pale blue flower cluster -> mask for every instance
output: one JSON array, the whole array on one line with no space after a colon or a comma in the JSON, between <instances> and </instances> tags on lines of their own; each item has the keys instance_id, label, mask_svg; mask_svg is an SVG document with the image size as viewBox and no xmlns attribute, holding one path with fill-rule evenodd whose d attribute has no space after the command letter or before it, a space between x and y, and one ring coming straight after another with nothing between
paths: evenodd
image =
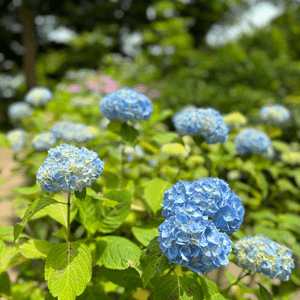
<instances>
[{"instance_id":1,"label":"pale blue flower cluster","mask_svg":"<svg viewBox=\"0 0 300 300\"><path fill-rule=\"evenodd\" d=\"M278 278L283 281L288 281L291 273L291 269L295 267L294 262L292 258L292 251L288 248L273 241L262 235L252 237L248 236L238 241L234 246L237 249L233 251L236 255L236 260L239 266L245 269L251 270L256 273L261 273L273 279Z\"/></svg>"},{"instance_id":2,"label":"pale blue flower cluster","mask_svg":"<svg viewBox=\"0 0 300 300\"><path fill-rule=\"evenodd\" d=\"M153 106L150 100L144 94L137 92L132 89L128 88L124 88L109 94L104 97L100 105L103 115L111 121L119 119L123 122L132 121L130 122L149 120L150 117L153 111Z\"/></svg>"},{"instance_id":3,"label":"pale blue flower cluster","mask_svg":"<svg viewBox=\"0 0 300 300\"><path fill-rule=\"evenodd\" d=\"M15 151L20 151L18 150L22 149L26 142L26 131L22 129L14 129L7 132L7 138L10 145Z\"/></svg>"},{"instance_id":4,"label":"pale blue flower cluster","mask_svg":"<svg viewBox=\"0 0 300 300\"><path fill-rule=\"evenodd\" d=\"M19 102L12 103L8 108L8 116L10 119L15 121L24 119L32 115L34 111L33 110L31 106L28 103L19 101Z\"/></svg>"},{"instance_id":5,"label":"pale blue flower cluster","mask_svg":"<svg viewBox=\"0 0 300 300\"><path fill-rule=\"evenodd\" d=\"M52 193L59 191L79 191L81 192L84 187L90 187L103 171L104 164L97 154L97 153L84 147L80 149L74 146L66 144L62 144L49 150L48 151L48 155L43 164L38 170L36 174L37 181L44 191Z\"/></svg>"},{"instance_id":6,"label":"pale blue flower cluster","mask_svg":"<svg viewBox=\"0 0 300 300\"><path fill-rule=\"evenodd\" d=\"M237 231L243 220L244 214L244 209L241 203L243 201L234 194L226 182L216 177L217 178L204 178L191 182L184 182L180 180L164 193L162 215L167 219L158 227L160 247L171 263L184 266L200 274L225 266L229 263L228 257L231 251L232 243L227 235Z\"/></svg>"},{"instance_id":7,"label":"pale blue flower cluster","mask_svg":"<svg viewBox=\"0 0 300 300\"><path fill-rule=\"evenodd\" d=\"M193 109L191 106L191 108L184 110L180 113L174 116L173 121L175 127L177 132L182 136L187 135L191 135L195 136L199 134L205 138L207 144L215 144L218 142L224 143L228 138L229 129L223 120L222 116L217 110L210 108L205 109L199 108Z\"/></svg>"},{"instance_id":8,"label":"pale blue flower cluster","mask_svg":"<svg viewBox=\"0 0 300 300\"><path fill-rule=\"evenodd\" d=\"M34 106L43 106L47 103L53 99L53 94L51 90L49 88L45 87L34 87L28 91L24 98L24 100Z\"/></svg>"},{"instance_id":9,"label":"pale blue flower cluster","mask_svg":"<svg viewBox=\"0 0 300 300\"><path fill-rule=\"evenodd\" d=\"M34 149L38 151L43 151L47 150L51 147L57 142L57 138L55 137L54 133L50 132L43 132L43 133L36 135L35 136L32 141L31 143Z\"/></svg>"},{"instance_id":10,"label":"pale blue flower cluster","mask_svg":"<svg viewBox=\"0 0 300 300\"><path fill-rule=\"evenodd\" d=\"M195 110L196 108L197 110L197 107L193 105L187 105L184 107L179 111L173 114L173 116L171 117L173 124L175 124L177 120L181 118L185 114Z\"/></svg>"},{"instance_id":11,"label":"pale blue flower cluster","mask_svg":"<svg viewBox=\"0 0 300 300\"><path fill-rule=\"evenodd\" d=\"M272 144L270 137L265 133L259 130L251 128L245 128L245 129L239 132L235 139L235 146L236 150L240 155L244 155L247 153L260 154L268 152Z\"/></svg>"},{"instance_id":12,"label":"pale blue flower cluster","mask_svg":"<svg viewBox=\"0 0 300 300\"><path fill-rule=\"evenodd\" d=\"M263 106L259 111L259 115L262 121L267 122L271 122L277 124L281 124L287 122L290 118L290 111L285 107L281 105L265 105L267 106Z\"/></svg>"},{"instance_id":13,"label":"pale blue flower cluster","mask_svg":"<svg viewBox=\"0 0 300 300\"><path fill-rule=\"evenodd\" d=\"M94 137L93 133L86 126L82 124L74 123L70 121L60 121L54 125L50 130L54 134L57 139L61 139L69 143L73 141L76 142L87 142L93 139Z\"/></svg>"}]
</instances>

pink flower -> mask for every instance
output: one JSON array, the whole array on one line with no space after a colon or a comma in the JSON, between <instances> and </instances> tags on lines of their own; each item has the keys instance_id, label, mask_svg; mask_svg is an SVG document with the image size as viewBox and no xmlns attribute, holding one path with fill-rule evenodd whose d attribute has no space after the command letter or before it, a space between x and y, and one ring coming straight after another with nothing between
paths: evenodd
<instances>
[{"instance_id":1,"label":"pink flower","mask_svg":"<svg viewBox=\"0 0 300 300\"><path fill-rule=\"evenodd\" d=\"M105 75L104 75L100 77L100 79L104 84L103 92L107 94L110 93L115 92L119 89L119 85L117 81L115 81L112 77Z\"/></svg>"},{"instance_id":2,"label":"pink flower","mask_svg":"<svg viewBox=\"0 0 300 300\"><path fill-rule=\"evenodd\" d=\"M86 83L86 85L87 89L91 90L95 90L97 91L101 89L101 87L99 83L95 82L90 82Z\"/></svg>"},{"instance_id":3,"label":"pink flower","mask_svg":"<svg viewBox=\"0 0 300 300\"><path fill-rule=\"evenodd\" d=\"M161 96L161 92L160 91L156 89L151 89L153 90L149 90L151 91L146 95L150 98L154 98L159 97Z\"/></svg>"},{"instance_id":4,"label":"pink flower","mask_svg":"<svg viewBox=\"0 0 300 300\"><path fill-rule=\"evenodd\" d=\"M140 93L146 93L148 89L149 88L145 85L141 84L140 85L136 85L133 87L133 91L134 90Z\"/></svg>"},{"instance_id":5,"label":"pink flower","mask_svg":"<svg viewBox=\"0 0 300 300\"><path fill-rule=\"evenodd\" d=\"M81 92L82 89L80 85L76 84L71 85L69 87L69 91L72 93L77 93Z\"/></svg>"}]
</instances>

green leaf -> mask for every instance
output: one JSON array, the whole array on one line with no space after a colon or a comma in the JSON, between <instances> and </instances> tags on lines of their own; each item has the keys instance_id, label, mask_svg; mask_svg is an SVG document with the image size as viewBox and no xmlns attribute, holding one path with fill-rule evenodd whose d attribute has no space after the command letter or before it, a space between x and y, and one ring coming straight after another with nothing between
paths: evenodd
<instances>
[{"instance_id":1,"label":"green leaf","mask_svg":"<svg viewBox=\"0 0 300 300\"><path fill-rule=\"evenodd\" d=\"M273 139L272 144L276 151L277 150L281 152L288 152L290 151L289 146L288 144L280 140L274 140Z\"/></svg>"},{"instance_id":2,"label":"green leaf","mask_svg":"<svg viewBox=\"0 0 300 300\"><path fill-rule=\"evenodd\" d=\"M160 113L156 116L154 117L156 118L151 118L151 123L156 123L160 122L164 120L170 116L173 115L174 111L170 109L165 109L167 110L160 111Z\"/></svg>"},{"instance_id":3,"label":"green leaf","mask_svg":"<svg viewBox=\"0 0 300 300\"><path fill-rule=\"evenodd\" d=\"M139 242L145 246L149 245L150 241L156 237L158 236L158 227L162 222L163 221L155 220L151 220L147 225L135 227L132 227L132 231L134 235Z\"/></svg>"},{"instance_id":4,"label":"green leaf","mask_svg":"<svg viewBox=\"0 0 300 300\"><path fill-rule=\"evenodd\" d=\"M225 298L221 295L218 287L216 283L208 279L201 275L200 275L198 280L200 280L202 289L205 297L205 299L220 300L225 300Z\"/></svg>"},{"instance_id":5,"label":"green leaf","mask_svg":"<svg viewBox=\"0 0 300 300\"><path fill-rule=\"evenodd\" d=\"M64 243L56 245L51 249L46 259L45 274L45 278L50 291L52 295L60 300L75 300L76 296L82 294L91 278L92 268L92 263L90 250L85 244L81 244L77 242L72 243Z\"/></svg>"},{"instance_id":6,"label":"green leaf","mask_svg":"<svg viewBox=\"0 0 300 300\"><path fill-rule=\"evenodd\" d=\"M2 133L0 133L0 145L5 146L3 147L9 148L10 146L9 142L7 138L6 134Z\"/></svg>"},{"instance_id":7,"label":"green leaf","mask_svg":"<svg viewBox=\"0 0 300 300\"><path fill-rule=\"evenodd\" d=\"M51 204L56 203L58 202L54 199L49 197L41 197L32 202L31 204L27 210L24 217L23 218L22 222L18 223L14 225L14 243L24 228L27 224L28 222L35 213L46 207L50 205Z\"/></svg>"},{"instance_id":8,"label":"green leaf","mask_svg":"<svg viewBox=\"0 0 300 300\"><path fill-rule=\"evenodd\" d=\"M78 300L110 300L110 298L105 294L100 291L99 292L99 288L94 286L87 286L83 294L76 298Z\"/></svg>"},{"instance_id":9,"label":"green leaf","mask_svg":"<svg viewBox=\"0 0 300 300\"><path fill-rule=\"evenodd\" d=\"M86 188L82 188L84 189L80 192L79 191L75 191L75 195L77 199L81 200L85 200L86 194Z\"/></svg>"},{"instance_id":10,"label":"green leaf","mask_svg":"<svg viewBox=\"0 0 300 300\"><path fill-rule=\"evenodd\" d=\"M3 294L7 296L11 295L11 283L7 272L4 272L0 274L0 295Z\"/></svg>"},{"instance_id":11,"label":"green leaf","mask_svg":"<svg viewBox=\"0 0 300 300\"><path fill-rule=\"evenodd\" d=\"M141 254L140 248L135 244L129 240L125 238L117 236L105 236L96 238L96 264L100 266L104 265L106 268L119 270L124 269L131 267L135 268L139 273L140 271L138 268L139 262L139 258Z\"/></svg>"},{"instance_id":12,"label":"green leaf","mask_svg":"<svg viewBox=\"0 0 300 300\"><path fill-rule=\"evenodd\" d=\"M165 270L169 268L169 262L166 256L164 255L163 255L162 251L159 246L160 243L157 240L157 238L154 238L143 252L140 258L141 267L143 272L142 273L143 286L146 287L151 279L156 276L162 274Z\"/></svg>"},{"instance_id":13,"label":"green leaf","mask_svg":"<svg viewBox=\"0 0 300 300\"><path fill-rule=\"evenodd\" d=\"M169 185L169 182L162 180L164 179L158 178L153 178L148 184L144 191L144 197L154 214L155 214L162 208L159 204L163 202L163 195L166 190L168 185Z\"/></svg>"},{"instance_id":14,"label":"green leaf","mask_svg":"<svg viewBox=\"0 0 300 300\"><path fill-rule=\"evenodd\" d=\"M182 138L176 133L171 132L168 132L164 133L158 133L151 139L161 146L162 145L173 142L177 141L175 142L183 143Z\"/></svg>"},{"instance_id":15,"label":"green leaf","mask_svg":"<svg viewBox=\"0 0 300 300\"><path fill-rule=\"evenodd\" d=\"M28 187L26 186L22 187L18 187L12 190L12 192L17 193L24 195L30 195L35 194L41 192L41 189L39 184L37 182L35 185Z\"/></svg>"},{"instance_id":16,"label":"green leaf","mask_svg":"<svg viewBox=\"0 0 300 300\"><path fill-rule=\"evenodd\" d=\"M279 191L281 192L286 191L290 191L292 194L297 195L299 194L299 191L290 180L283 178L276 180L276 182L277 186L279 187Z\"/></svg>"},{"instance_id":17,"label":"green leaf","mask_svg":"<svg viewBox=\"0 0 300 300\"><path fill-rule=\"evenodd\" d=\"M21 252L24 257L32 259L42 259L46 258L49 252L52 248L55 245L47 241L30 239L28 242L24 243L19 247Z\"/></svg>"},{"instance_id":18,"label":"green leaf","mask_svg":"<svg viewBox=\"0 0 300 300\"><path fill-rule=\"evenodd\" d=\"M260 290L260 299L263 300L273 300L273 297L272 296L265 287L258 283Z\"/></svg>"},{"instance_id":19,"label":"green leaf","mask_svg":"<svg viewBox=\"0 0 300 300\"><path fill-rule=\"evenodd\" d=\"M107 130L108 130L115 133L120 134L122 124L123 124L120 120L116 119L116 120L110 122L107 126Z\"/></svg>"},{"instance_id":20,"label":"green leaf","mask_svg":"<svg viewBox=\"0 0 300 300\"><path fill-rule=\"evenodd\" d=\"M128 144L132 146L135 146L136 144L137 138L139 134L139 132L132 126L130 126L126 123L122 123L121 130L121 135L123 140Z\"/></svg>"},{"instance_id":21,"label":"green leaf","mask_svg":"<svg viewBox=\"0 0 300 300\"><path fill-rule=\"evenodd\" d=\"M280 214L278 217L280 227L294 231L299 234L300 230L300 218L298 215L286 213L287 214Z\"/></svg>"},{"instance_id":22,"label":"green leaf","mask_svg":"<svg viewBox=\"0 0 300 300\"><path fill-rule=\"evenodd\" d=\"M160 300L179 299L185 294L190 297L194 300L203 300L203 293L201 287L198 282L191 278L178 276L166 275L159 280L155 286L154 291L154 300Z\"/></svg>"}]
</instances>

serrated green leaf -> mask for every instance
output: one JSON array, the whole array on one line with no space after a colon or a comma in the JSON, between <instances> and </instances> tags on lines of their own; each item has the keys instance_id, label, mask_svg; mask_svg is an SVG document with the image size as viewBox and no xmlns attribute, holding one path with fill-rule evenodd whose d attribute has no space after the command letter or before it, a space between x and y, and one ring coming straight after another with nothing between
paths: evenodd
<instances>
[{"instance_id":1,"label":"serrated green leaf","mask_svg":"<svg viewBox=\"0 0 300 300\"><path fill-rule=\"evenodd\" d=\"M159 279L159 280L155 286L154 291L154 300L161 300L180 299L183 294L185 293L194 300L203 300L203 294L202 289L198 282L191 278L178 276L166 275Z\"/></svg>"},{"instance_id":2,"label":"serrated green leaf","mask_svg":"<svg viewBox=\"0 0 300 300\"><path fill-rule=\"evenodd\" d=\"M110 300L110 298L105 294L98 290L100 289L94 286L87 286L83 294L76 298L78 300Z\"/></svg>"},{"instance_id":3,"label":"serrated green leaf","mask_svg":"<svg viewBox=\"0 0 300 300\"><path fill-rule=\"evenodd\" d=\"M76 198L82 201L85 200L86 194L86 186L81 192L77 191L75 191L75 194Z\"/></svg>"},{"instance_id":4,"label":"serrated green leaf","mask_svg":"<svg viewBox=\"0 0 300 300\"><path fill-rule=\"evenodd\" d=\"M273 297L272 296L265 287L258 283L260 290L260 299L263 300L273 300Z\"/></svg>"},{"instance_id":5,"label":"serrated green leaf","mask_svg":"<svg viewBox=\"0 0 300 300\"><path fill-rule=\"evenodd\" d=\"M132 146L135 146L137 141L137 137L139 136L139 132L132 126L131 126L126 123L122 123L121 129L121 133L120 131L123 141L125 141L127 145L128 144Z\"/></svg>"},{"instance_id":6,"label":"serrated green leaf","mask_svg":"<svg viewBox=\"0 0 300 300\"><path fill-rule=\"evenodd\" d=\"M19 247L21 252L24 257L32 259L42 259L46 258L49 252L52 248L55 245L47 241L30 239L28 242L24 243L20 246Z\"/></svg>"},{"instance_id":7,"label":"serrated green leaf","mask_svg":"<svg viewBox=\"0 0 300 300\"><path fill-rule=\"evenodd\" d=\"M32 201L22 198L17 197L16 199L15 197L12 206L12 207L16 209L15 214L22 219L24 216L28 208L28 207L32 202ZM47 212L46 211L42 209L34 214L31 219L32 220L38 219L47 216Z\"/></svg>"},{"instance_id":8,"label":"serrated green leaf","mask_svg":"<svg viewBox=\"0 0 300 300\"><path fill-rule=\"evenodd\" d=\"M29 281L29 282L20 283L16 283L11 286L12 298L13 300L17 299L36 300L44 300L45 296L43 292L40 288L35 286L33 281Z\"/></svg>"},{"instance_id":9,"label":"serrated green leaf","mask_svg":"<svg viewBox=\"0 0 300 300\"><path fill-rule=\"evenodd\" d=\"M203 291L205 298L205 299L217 300L225 300L225 298L221 295L218 287L216 283L208 279L201 275L200 274L199 279L201 283L201 287Z\"/></svg>"},{"instance_id":10,"label":"serrated green leaf","mask_svg":"<svg viewBox=\"0 0 300 300\"><path fill-rule=\"evenodd\" d=\"M52 198L48 197L40 197L33 202L31 203L24 216L22 221L21 222L14 225L14 240L15 242L24 228L26 226L28 222L35 213L48 206L51 204L57 203L58 201Z\"/></svg>"},{"instance_id":11,"label":"serrated green leaf","mask_svg":"<svg viewBox=\"0 0 300 300\"><path fill-rule=\"evenodd\" d=\"M0 295L3 294L7 296L11 295L11 283L7 272L4 272L0 274Z\"/></svg>"},{"instance_id":12,"label":"serrated green leaf","mask_svg":"<svg viewBox=\"0 0 300 300\"><path fill-rule=\"evenodd\" d=\"M149 245L150 241L156 237L158 236L158 227L162 222L163 221L155 220L151 220L147 225L135 227L131 227L133 228L131 229L134 235L139 242L145 246Z\"/></svg>"},{"instance_id":13,"label":"serrated green leaf","mask_svg":"<svg viewBox=\"0 0 300 300\"><path fill-rule=\"evenodd\" d=\"M168 185L169 185L169 182L162 180L164 179L157 178L153 178L148 184L144 191L144 197L154 214L155 214L163 207L159 204L163 202L163 195L166 190Z\"/></svg>"},{"instance_id":14,"label":"serrated green leaf","mask_svg":"<svg viewBox=\"0 0 300 300\"><path fill-rule=\"evenodd\" d=\"M180 300L192 300L193 298L193 296L188 296L185 291L182 296L181 295Z\"/></svg>"},{"instance_id":15,"label":"serrated green leaf","mask_svg":"<svg viewBox=\"0 0 300 300\"><path fill-rule=\"evenodd\" d=\"M104 236L96 238L96 264L100 266L104 265L106 268L113 269L119 269L117 270L126 269L129 267L134 267L140 274L140 270L138 268L141 251L139 247L132 242L125 238L117 236Z\"/></svg>"},{"instance_id":16,"label":"serrated green leaf","mask_svg":"<svg viewBox=\"0 0 300 300\"><path fill-rule=\"evenodd\" d=\"M58 297L58 300L75 300L78 295L82 294L91 278L92 268L92 263L90 250L85 244L81 244L77 242L71 243L64 243L56 245L51 249L46 259L45 276L49 290L54 297Z\"/></svg>"},{"instance_id":17,"label":"serrated green leaf","mask_svg":"<svg viewBox=\"0 0 300 300\"><path fill-rule=\"evenodd\" d=\"M144 288L148 285L149 281L154 277L161 274L167 269L170 267L169 262L166 256L163 255L162 251L159 246L159 241L158 243L157 238L154 238L150 243L145 250L143 250L140 260L142 271L143 269L142 276L143 284Z\"/></svg>"},{"instance_id":18,"label":"serrated green leaf","mask_svg":"<svg viewBox=\"0 0 300 300\"><path fill-rule=\"evenodd\" d=\"M37 182L35 185L28 187L26 186L22 187L18 187L12 190L12 192L17 193L24 195L28 195L35 194L41 192L41 189L39 184Z\"/></svg>"}]
</instances>

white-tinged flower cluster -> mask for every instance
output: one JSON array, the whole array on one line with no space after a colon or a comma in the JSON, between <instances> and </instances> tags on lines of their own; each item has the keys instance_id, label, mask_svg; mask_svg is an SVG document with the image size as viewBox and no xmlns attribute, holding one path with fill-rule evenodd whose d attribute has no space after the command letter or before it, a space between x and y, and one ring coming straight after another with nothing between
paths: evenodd
<instances>
[{"instance_id":1,"label":"white-tinged flower cluster","mask_svg":"<svg viewBox=\"0 0 300 300\"><path fill-rule=\"evenodd\" d=\"M281 124L287 122L290 118L290 111L285 107L281 105L265 105L267 106L263 106L259 111L259 115L262 121L267 122L269 121L270 122L277 124Z\"/></svg>"},{"instance_id":2,"label":"white-tinged flower cluster","mask_svg":"<svg viewBox=\"0 0 300 300\"><path fill-rule=\"evenodd\" d=\"M135 145L137 146L133 147L126 145L119 145L119 148L118 146L117 150L120 154L122 151L122 147L124 147L124 152L127 156L127 158L126 158L128 162L132 162L134 159L135 158L143 158L145 153L143 149L140 145Z\"/></svg>"},{"instance_id":3,"label":"white-tinged flower cluster","mask_svg":"<svg viewBox=\"0 0 300 300\"><path fill-rule=\"evenodd\" d=\"M26 131L22 129L14 129L7 132L7 138L10 145L15 151L22 149L26 142Z\"/></svg>"},{"instance_id":4,"label":"white-tinged flower cluster","mask_svg":"<svg viewBox=\"0 0 300 300\"><path fill-rule=\"evenodd\" d=\"M230 170L227 174L227 179L231 181L238 180L241 178L241 174L238 170L234 169L235 170Z\"/></svg>"},{"instance_id":5,"label":"white-tinged flower cluster","mask_svg":"<svg viewBox=\"0 0 300 300\"><path fill-rule=\"evenodd\" d=\"M184 146L182 144L178 143L169 143L163 145L160 150L162 153L167 155L170 157L187 158L191 150L191 149L188 145Z\"/></svg>"},{"instance_id":6,"label":"white-tinged flower cluster","mask_svg":"<svg viewBox=\"0 0 300 300\"><path fill-rule=\"evenodd\" d=\"M247 123L247 119L242 113L238 112L233 112L228 114L224 116L223 115L223 119L227 126L231 129L237 129L243 126Z\"/></svg>"},{"instance_id":7,"label":"white-tinged flower cluster","mask_svg":"<svg viewBox=\"0 0 300 300\"><path fill-rule=\"evenodd\" d=\"M252 237L248 236L238 241L234 246L237 249L233 251L236 255L236 259L238 266L252 271L256 273L261 273L273 279L278 278L283 281L288 281L291 273L291 268L296 267L292 258L292 251L288 248L273 241L262 235Z\"/></svg>"},{"instance_id":8,"label":"white-tinged flower cluster","mask_svg":"<svg viewBox=\"0 0 300 300\"><path fill-rule=\"evenodd\" d=\"M281 159L286 163L292 165L299 165L300 163L300 152L294 151L290 151L286 152L283 152L281 155Z\"/></svg>"},{"instance_id":9,"label":"white-tinged flower cluster","mask_svg":"<svg viewBox=\"0 0 300 300\"><path fill-rule=\"evenodd\" d=\"M74 146L65 144L61 144L60 146L48 150L48 155L43 164L38 170L36 174L37 181L44 191L52 193L59 191L82 191L83 188L90 187L103 171L104 164L97 154L97 153L84 147L80 149Z\"/></svg>"},{"instance_id":10,"label":"white-tinged flower cluster","mask_svg":"<svg viewBox=\"0 0 300 300\"><path fill-rule=\"evenodd\" d=\"M53 94L51 90L49 88L45 87L32 87L27 93L24 98L25 101L36 107L40 106L44 106L47 103L53 99Z\"/></svg>"},{"instance_id":11,"label":"white-tinged flower cluster","mask_svg":"<svg viewBox=\"0 0 300 300\"><path fill-rule=\"evenodd\" d=\"M110 122L110 120L105 117L101 119L98 123L98 124L102 129L106 130L107 128L107 126Z\"/></svg>"},{"instance_id":12,"label":"white-tinged flower cluster","mask_svg":"<svg viewBox=\"0 0 300 300\"><path fill-rule=\"evenodd\" d=\"M19 101L19 102L12 103L8 108L8 116L11 120L15 121L24 119L32 115L34 111L33 110L31 106L28 103Z\"/></svg>"},{"instance_id":13,"label":"white-tinged flower cluster","mask_svg":"<svg viewBox=\"0 0 300 300\"><path fill-rule=\"evenodd\" d=\"M36 135L35 136L32 141L31 143L34 149L38 151L43 151L47 150L54 145L57 141L56 137L55 136L52 132L43 132L43 133Z\"/></svg>"}]
</instances>

